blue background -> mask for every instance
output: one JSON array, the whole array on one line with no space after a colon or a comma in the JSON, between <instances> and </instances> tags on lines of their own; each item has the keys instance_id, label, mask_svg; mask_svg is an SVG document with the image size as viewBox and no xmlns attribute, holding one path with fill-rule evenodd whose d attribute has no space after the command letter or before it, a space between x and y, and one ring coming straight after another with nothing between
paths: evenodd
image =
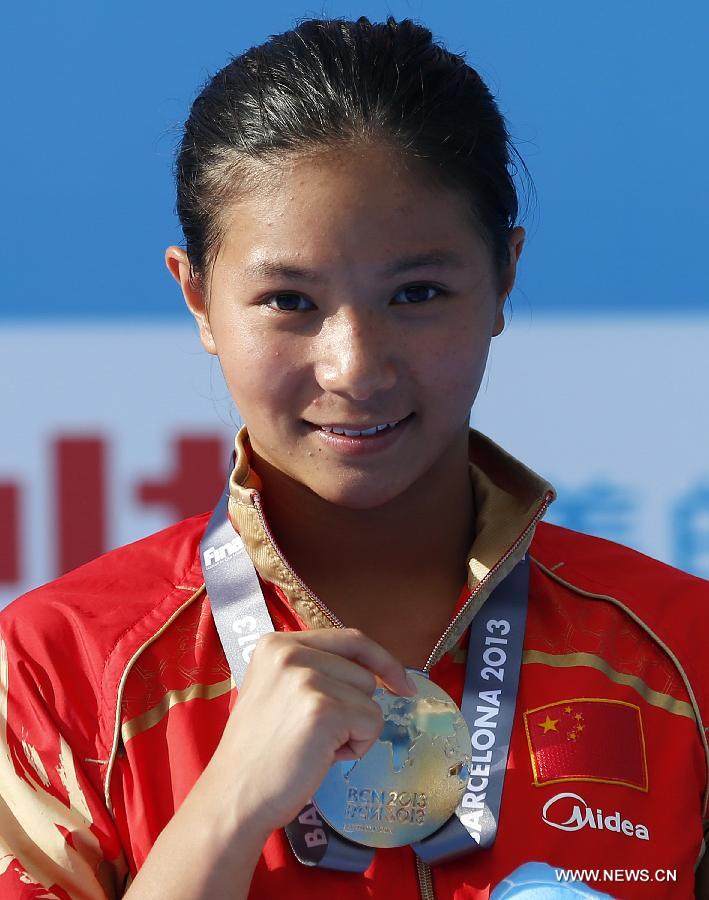
<instances>
[{"instance_id":1,"label":"blue background","mask_svg":"<svg viewBox=\"0 0 709 900\"><path fill-rule=\"evenodd\" d=\"M3 90L2 193L0 318L6 319L173 319L187 315L162 260L165 245L180 241L170 170L180 128L199 86L232 56L309 16L413 17L425 23L452 51L464 51L495 93L538 189L539 205L527 224L532 233L514 302L537 313L706 313L709 309L705 230L709 177L709 125L707 121L709 5L705 0L684 0L678 4L649 0L596 4L574 0L487 0L483 2L332 2L317 6L295 3L186 2L105 4L45 1L4 7L0 51Z\"/></svg>"}]
</instances>

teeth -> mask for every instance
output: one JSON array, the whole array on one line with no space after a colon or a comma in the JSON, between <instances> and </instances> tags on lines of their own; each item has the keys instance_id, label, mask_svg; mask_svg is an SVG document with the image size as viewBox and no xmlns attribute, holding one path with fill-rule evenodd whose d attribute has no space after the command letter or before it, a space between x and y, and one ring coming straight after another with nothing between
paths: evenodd
<instances>
[{"instance_id":1,"label":"teeth","mask_svg":"<svg viewBox=\"0 0 709 900\"><path fill-rule=\"evenodd\" d=\"M330 433L334 433L352 437L365 436L371 436L387 428L393 428L400 420L392 422L374 426L368 429L359 431L339 428L332 426L321 426L321 430Z\"/></svg>"}]
</instances>

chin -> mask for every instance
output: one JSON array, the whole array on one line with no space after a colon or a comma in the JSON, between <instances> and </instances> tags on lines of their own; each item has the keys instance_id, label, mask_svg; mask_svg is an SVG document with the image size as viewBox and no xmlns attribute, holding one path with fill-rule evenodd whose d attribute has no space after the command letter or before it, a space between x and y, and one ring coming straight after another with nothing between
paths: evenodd
<instances>
[{"instance_id":1,"label":"chin","mask_svg":"<svg viewBox=\"0 0 709 900\"><path fill-rule=\"evenodd\" d=\"M310 488L322 499L334 505L354 510L372 510L383 506L400 496L406 489L406 485L394 485L390 483L386 485L371 484L371 480L363 484L342 484L329 486L323 485L311 485Z\"/></svg>"}]
</instances>

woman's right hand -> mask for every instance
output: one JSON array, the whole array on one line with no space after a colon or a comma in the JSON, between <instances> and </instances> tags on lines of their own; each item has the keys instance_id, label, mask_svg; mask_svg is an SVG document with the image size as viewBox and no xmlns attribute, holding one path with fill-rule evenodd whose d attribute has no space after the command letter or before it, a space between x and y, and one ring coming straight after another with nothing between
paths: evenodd
<instances>
[{"instance_id":1,"label":"woman's right hand","mask_svg":"<svg viewBox=\"0 0 709 900\"><path fill-rule=\"evenodd\" d=\"M289 633L270 633L261 638L253 651L247 672L222 737L203 777L221 785L222 804L234 803L234 815L242 826L246 821L264 840L272 831L289 823L307 804L334 762L362 757L380 735L383 725L382 711L372 697L379 680L392 692L411 697L416 692L403 667L387 650L355 629L331 628Z\"/></svg>"},{"instance_id":2,"label":"woman's right hand","mask_svg":"<svg viewBox=\"0 0 709 900\"><path fill-rule=\"evenodd\" d=\"M131 900L150 900L157 896L181 900L245 900L264 843L272 831L289 823L309 801L333 762L361 757L379 736L383 725L381 710L372 699L379 678L391 691L412 697L415 693L401 664L385 649L355 629L324 629L292 633L274 633L262 637L254 650L243 683L215 753L182 804L157 839L127 893Z\"/></svg>"}]
</instances>

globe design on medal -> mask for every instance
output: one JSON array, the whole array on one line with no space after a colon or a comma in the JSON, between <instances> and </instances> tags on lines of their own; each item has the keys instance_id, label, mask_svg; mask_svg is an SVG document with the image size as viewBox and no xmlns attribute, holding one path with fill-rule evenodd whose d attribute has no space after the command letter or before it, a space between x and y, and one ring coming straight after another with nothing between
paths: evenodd
<instances>
[{"instance_id":1,"label":"globe design on medal","mask_svg":"<svg viewBox=\"0 0 709 900\"><path fill-rule=\"evenodd\" d=\"M355 842L374 847L395 847L422 840L445 823L454 811L467 783L471 755L469 731L459 709L448 694L422 674L409 672L419 690L414 698L403 697L378 687L373 697L383 711L384 725L378 740L361 760L334 763L314 797L315 803L322 816L335 831Z\"/></svg>"}]
</instances>

